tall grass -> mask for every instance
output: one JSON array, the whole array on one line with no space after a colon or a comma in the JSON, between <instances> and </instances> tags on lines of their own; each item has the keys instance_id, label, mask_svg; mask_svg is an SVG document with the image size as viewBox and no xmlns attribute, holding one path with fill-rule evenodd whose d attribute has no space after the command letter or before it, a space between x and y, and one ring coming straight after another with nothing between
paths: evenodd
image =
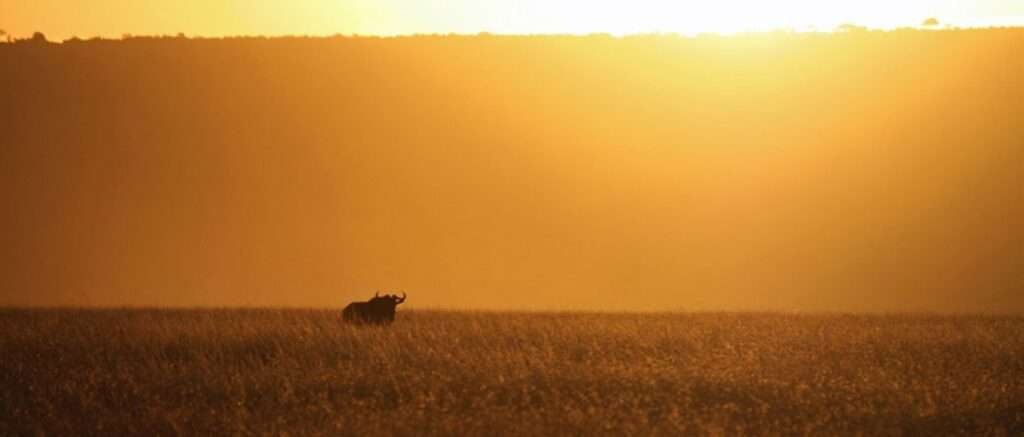
<instances>
[{"instance_id":1,"label":"tall grass","mask_svg":"<svg viewBox=\"0 0 1024 437\"><path fill-rule=\"evenodd\" d=\"M4 310L0 312L0 435L37 434L265 434L322 435L431 434L454 435L509 434L922 434L1019 434L1024 432L1024 319L1009 317L899 315L669 314L506 313L405 311L391 328L355 328L341 324L334 310Z\"/></svg>"}]
</instances>

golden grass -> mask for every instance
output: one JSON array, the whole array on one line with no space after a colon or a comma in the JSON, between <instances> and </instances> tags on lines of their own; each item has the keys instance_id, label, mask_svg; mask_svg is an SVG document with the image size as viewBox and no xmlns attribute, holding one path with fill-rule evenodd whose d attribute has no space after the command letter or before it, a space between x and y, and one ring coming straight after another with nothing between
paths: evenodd
<instances>
[{"instance_id":1,"label":"golden grass","mask_svg":"<svg viewBox=\"0 0 1024 437\"><path fill-rule=\"evenodd\" d=\"M670 314L507 313L403 311L391 328L353 328L340 324L335 310L1 310L0 321L0 435L165 434L419 435L772 434L1019 434L1024 432L1024 319L1013 317L898 315Z\"/></svg>"}]
</instances>

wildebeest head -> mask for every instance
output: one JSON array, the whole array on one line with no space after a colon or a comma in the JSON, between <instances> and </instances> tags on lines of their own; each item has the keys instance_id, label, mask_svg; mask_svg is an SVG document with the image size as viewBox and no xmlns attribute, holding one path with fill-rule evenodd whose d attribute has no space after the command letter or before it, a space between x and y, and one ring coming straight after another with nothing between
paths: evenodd
<instances>
[{"instance_id":1,"label":"wildebeest head","mask_svg":"<svg viewBox=\"0 0 1024 437\"><path fill-rule=\"evenodd\" d=\"M358 324L389 324L394 321L395 317L396 307L406 300L406 293L403 291L401 296L386 294L382 297L378 291L373 298L366 302L355 302L348 305L343 311L343 320L347 322Z\"/></svg>"}]
</instances>

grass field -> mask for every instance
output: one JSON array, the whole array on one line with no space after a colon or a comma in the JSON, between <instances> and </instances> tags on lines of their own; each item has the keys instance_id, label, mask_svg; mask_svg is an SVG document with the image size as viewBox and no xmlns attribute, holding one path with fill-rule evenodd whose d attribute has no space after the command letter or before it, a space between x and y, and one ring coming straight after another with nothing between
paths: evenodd
<instances>
[{"instance_id":1,"label":"grass field","mask_svg":"<svg viewBox=\"0 0 1024 437\"><path fill-rule=\"evenodd\" d=\"M1011 435L1024 433L1024 318L994 316L733 314L729 313L661 314L511 313L404 311L392 328L352 328L339 323L337 310L0 310L0 435L183 434L399 435L790 434L920 434Z\"/></svg>"}]
</instances>

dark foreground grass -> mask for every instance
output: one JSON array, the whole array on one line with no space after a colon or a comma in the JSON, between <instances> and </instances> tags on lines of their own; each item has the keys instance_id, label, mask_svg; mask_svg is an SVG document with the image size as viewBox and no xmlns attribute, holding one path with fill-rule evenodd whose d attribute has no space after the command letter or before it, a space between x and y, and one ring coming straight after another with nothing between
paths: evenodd
<instances>
[{"instance_id":1,"label":"dark foreground grass","mask_svg":"<svg viewBox=\"0 0 1024 437\"><path fill-rule=\"evenodd\" d=\"M340 324L334 311L273 310L157 311L1 310L0 315L0 435L163 434L212 435L235 434L350 435L615 434L923 434L1008 435L1024 433L1024 319L1007 317L883 316L751 314L535 314L444 312L403 312L393 327L355 329Z\"/></svg>"}]
</instances>

